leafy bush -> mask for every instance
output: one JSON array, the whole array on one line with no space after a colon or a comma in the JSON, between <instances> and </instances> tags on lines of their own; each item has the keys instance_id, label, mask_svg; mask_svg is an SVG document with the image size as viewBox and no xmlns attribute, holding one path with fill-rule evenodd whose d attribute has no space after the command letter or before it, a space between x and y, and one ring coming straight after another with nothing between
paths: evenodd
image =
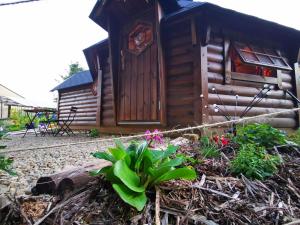
<instances>
[{"instance_id":1,"label":"leafy bush","mask_svg":"<svg viewBox=\"0 0 300 225\"><path fill-rule=\"evenodd\" d=\"M10 174L11 175L16 175L16 173L12 170L12 166L13 160L2 155L0 155L0 170L2 170Z\"/></svg>"},{"instance_id":2,"label":"leafy bush","mask_svg":"<svg viewBox=\"0 0 300 225\"><path fill-rule=\"evenodd\" d=\"M254 124L250 124L243 127L238 128L238 132L237 133L236 142L241 145L246 144L255 144L255 145L267 148L271 148L276 145L281 145L286 143L286 135L281 131L275 128L274 128L268 124L260 124L256 123Z\"/></svg>"},{"instance_id":3,"label":"leafy bush","mask_svg":"<svg viewBox=\"0 0 300 225\"><path fill-rule=\"evenodd\" d=\"M298 130L294 132L289 135L288 136L288 140L291 141L296 144L300 146L300 129L298 129Z\"/></svg>"},{"instance_id":4,"label":"leafy bush","mask_svg":"<svg viewBox=\"0 0 300 225\"><path fill-rule=\"evenodd\" d=\"M16 131L21 130L25 128L25 124L28 123L28 119L24 112L19 110L13 109L11 111L11 117L10 115L11 122L12 124L8 127L9 131ZM38 124L37 122L36 124Z\"/></svg>"},{"instance_id":5,"label":"leafy bush","mask_svg":"<svg viewBox=\"0 0 300 225\"><path fill-rule=\"evenodd\" d=\"M215 143L211 142L209 138L207 137L202 137L201 140L201 153L204 158L214 158L219 156L220 155L220 151L218 149L217 145Z\"/></svg>"},{"instance_id":6,"label":"leafy bush","mask_svg":"<svg viewBox=\"0 0 300 225\"><path fill-rule=\"evenodd\" d=\"M281 162L279 156L274 156L266 153L265 147L258 147L253 144L246 144L241 146L239 151L236 157L231 163L231 171L236 175L242 174L248 178L259 179L261 180L273 175L273 174L277 172L277 167Z\"/></svg>"},{"instance_id":7,"label":"leafy bush","mask_svg":"<svg viewBox=\"0 0 300 225\"><path fill-rule=\"evenodd\" d=\"M90 136L94 138L96 138L100 136L100 133L98 129L94 128L93 127L90 131Z\"/></svg>"},{"instance_id":8,"label":"leafy bush","mask_svg":"<svg viewBox=\"0 0 300 225\"><path fill-rule=\"evenodd\" d=\"M143 209L147 201L146 190L164 181L175 179L187 179L191 180L196 178L195 170L185 167L177 168L183 163L183 159L178 157L171 159L170 157L176 152L177 148L171 145L164 151L149 149L146 141L140 143L132 142L127 149L121 142L116 142L116 148L109 148L107 152L97 152L93 153L93 156L100 159L104 159L112 162L112 165L101 169L101 170L92 172L92 175L104 174L107 180L111 182L114 189L123 201L134 207L140 211Z\"/></svg>"}]
</instances>

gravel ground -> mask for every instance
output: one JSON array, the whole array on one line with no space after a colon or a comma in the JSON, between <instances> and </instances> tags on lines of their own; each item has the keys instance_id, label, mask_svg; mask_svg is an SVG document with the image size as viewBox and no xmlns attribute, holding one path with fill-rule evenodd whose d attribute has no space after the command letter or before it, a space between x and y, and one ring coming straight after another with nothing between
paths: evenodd
<instances>
[{"instance_id":1,"label":"gravel ground","mask_svg":"<svg viewBox=\"0 0 300 225\"><path fill-rule=\"evenodd\" d=\"M5 173L0 171L0 194L7 193L13 195L18 195L26 193L31 187L35 185L36 181L40 176L57 172L68 166L80 166L87 163L93 162L97 160L90 155L90 153L99 150L105 150L108 145L113 145L113 142L104 142L100 143L94 143L82 144L50 148L43 148L31 151L22 151L7 153L6 156L15 158L13 166L18 175L14 177L9 176ZM78 142L97 140L89 137L85 134L78 134L75 136L70 137L66 136L62 136L55 137L49 136L43 137L39 136L37 137L29 133L24 139L20 135L10 136L10 140L1 141L8 146L3 151L18 149L23 148L25 149L40 146L44 146L64 144ZM100 138L108 138L111 136L103 136Z\"/></svg>"}]
</instances>

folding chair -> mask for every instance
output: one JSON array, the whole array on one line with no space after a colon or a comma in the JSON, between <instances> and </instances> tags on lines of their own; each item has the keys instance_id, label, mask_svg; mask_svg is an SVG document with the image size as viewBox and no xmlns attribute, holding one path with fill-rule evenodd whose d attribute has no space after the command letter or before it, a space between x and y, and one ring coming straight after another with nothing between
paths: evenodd
<instances>
[{"instance_id":1,"label":"folding chair","mask_svg":"<svg viewBox=\"0 0 300 225\"><path fill-rule=\"evenodd\" d=\"M60 133L61 133L61 137L64 133L67 133L70 137L70 133L74 134L70 127L70 126L74 120L77 112L77 107L71 106L69 114L66 120L60 119L58 121L58 126L59 126L58 130L54 136L56 136Z\"/></svg>"}]
</instances>

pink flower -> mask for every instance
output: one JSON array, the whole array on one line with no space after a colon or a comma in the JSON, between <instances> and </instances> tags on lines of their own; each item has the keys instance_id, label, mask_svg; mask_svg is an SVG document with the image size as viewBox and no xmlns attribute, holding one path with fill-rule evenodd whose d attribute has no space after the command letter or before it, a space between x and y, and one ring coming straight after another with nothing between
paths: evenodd
<instances>
[{"instance_id":1,"label":"pink flower","mask_svg":"<svg viewBox=\"0 0 300 225\"><path fill-rule=\"evenodd\" d=\"M148 129L145 133L145 138L147 142L148 140L149 144L149 145L153 142L161 144L163 143L163 136L158 129L156 129L151 133L150 129L149 131Z\"/></svg>"},{"instance_id":2,"label":"pink flower","mask_svg":"<svg viewBox=\"0 0 300 225\"><path fill-rule=\"evenodd\" d=\"M145 137L147 141L150 141L152 138L150 129L149 131L148 129L145 133Z\"/></svg>"}]
</instances>

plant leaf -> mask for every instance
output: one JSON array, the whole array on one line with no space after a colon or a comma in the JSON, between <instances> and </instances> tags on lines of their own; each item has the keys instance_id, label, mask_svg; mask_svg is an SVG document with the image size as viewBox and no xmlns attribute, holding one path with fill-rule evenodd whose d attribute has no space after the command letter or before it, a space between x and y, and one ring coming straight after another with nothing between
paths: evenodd
<instances>
[{"instance_id":1,"label":"plant leaf","mask_svg":"<svg viewBox=\"0 0 300 225\"><path fill-rule=\"evenodd\" d=\"M196 177L196 173L194 169L184 168L179 168L177 169L171 170L159 177L153 182L153 185L157 184L161 182L170 180L175 179L181 179L194 180Z\"/></svg>"},{"instance_id":2,"label":"plant leaf","mask_svg":"<svg viewBox=\"0 0 300 225\"><path fill-rule=\"evenodd\" d=\"M109 148L108 150L112 155L115 159L115 160L119 160L124 158L126 155L126 151L120 148Z\"/></svg>"},{"instance_id":3,"label":"plant leaf","mask_svg":"<svg viewBox=\"0 0 300 225\"><path fill-rule=\"evenodd\" d=\"M130 169L124 160L120 160L116 162L114 166L114 175L120 179L127 187L133 191L138 192L144 192L145 190L144 186L141 185L139 176L133 171Z\"/></svg>"},{"instance_id":4,"label":"plant leaf","mask_svg":"<svg viewBox=\"0 0 300 225\"><path fill-rule=\"evenodd\" d=\"M96 170L94 170L90 171L89 174L91 176L97 176L102 174L106 174L108 171L112 166L107 166L100 169Z\"/></svg>"},{"instance_id":5,"label":"plant leaf","mask_svg":"<svg viewBox=\"0 0 300 225\"><path fill-rule=\"evenodd\" d=\"M112 155L106 152L94 152L96 153L91 153L93 157L100 159L103 159L111 162L114 163L117 161Z\"/></svg>"},{"instance_id":6,"label":"plant leaf","mask_svg":"<svg viewBox=\"0 0 300 225\"><path fill-rule=\"evenodd\" d=\"M146 141L144 142L138 146L137 151L135 164L135 168L134 166L136 172L139 172L141 163L143 159L146 149L147 151L147 147L148 145Z\"/></svg>"},{"instance_id":7,"label":"plant leaf","mask_svg":"<svg viewBox=\"0 0 300 225\"><path fill-rule=\"evenodd\" d=\"M168 145L167 149L163 151L159 150L152 150L153 157L153 161L156 162L164 159L170 156L175 153L176 153L176 152L178 148L178 146L170 145Z\"/></svg>"},{"instance_id":8,"label":"plant leaf","mask_svg":"<svg viewBox=\"0 0 300 225\"><path fill-rule=\"evenodd\" d=\"M146 198L145 192L138 193L134 192L126 187L124 184L112 184L113 188L118 194L123 201L134 207L139 211L141 211L144 207L147 201L147 196Z\"/></svg>"}]
</instances>

